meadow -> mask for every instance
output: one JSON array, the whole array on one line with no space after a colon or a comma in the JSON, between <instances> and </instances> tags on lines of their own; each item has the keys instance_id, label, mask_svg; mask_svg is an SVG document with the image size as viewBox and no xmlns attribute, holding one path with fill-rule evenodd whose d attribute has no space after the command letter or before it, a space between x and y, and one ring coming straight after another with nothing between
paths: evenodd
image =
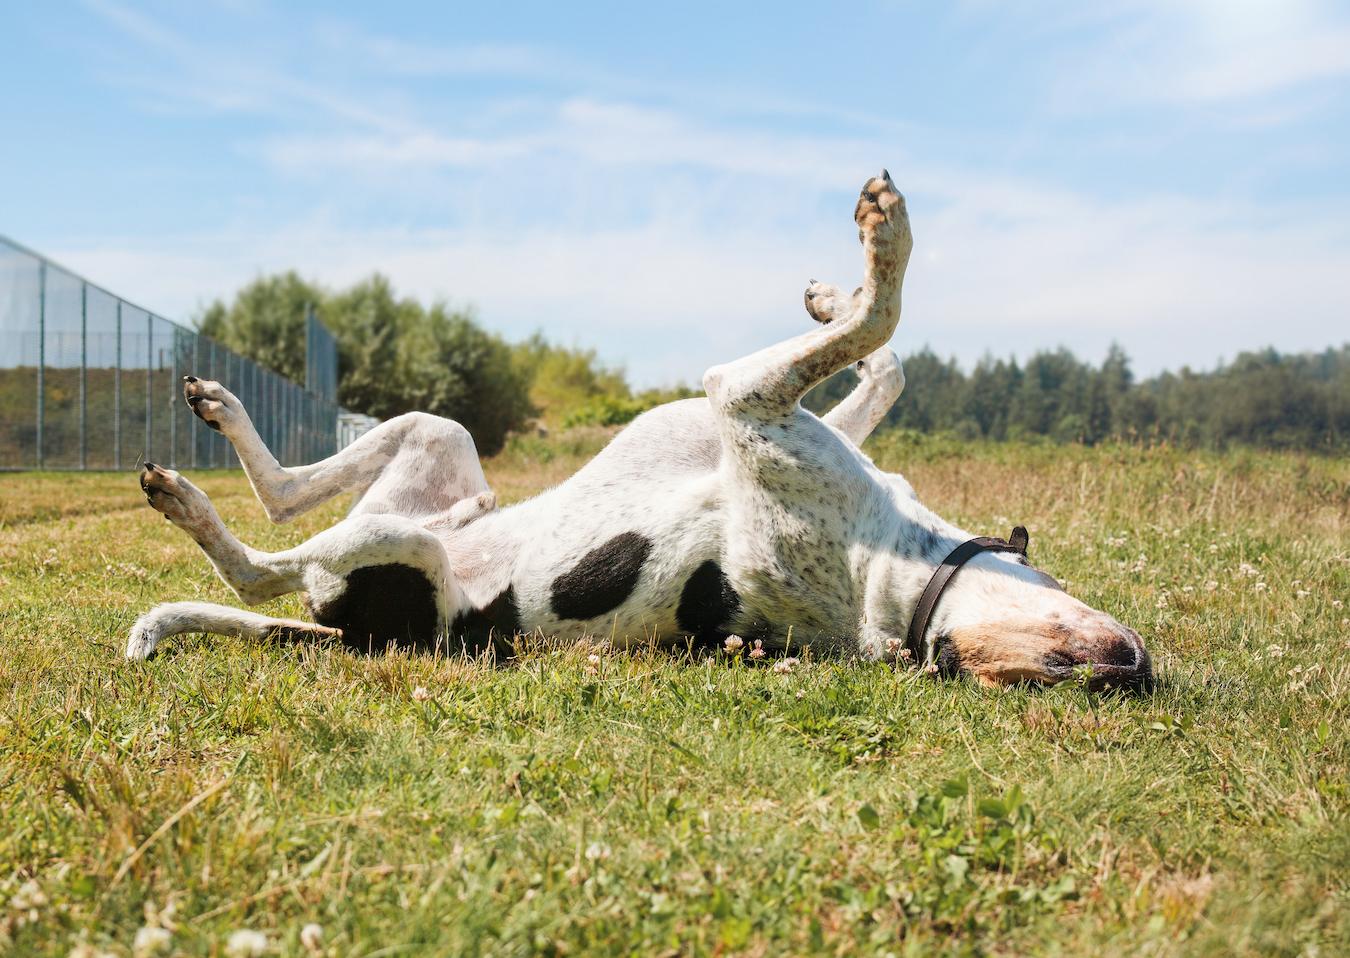
<instances>
[{"instance_id":1,"label":"meadow","mask_svg":"<svg viewBox=\"0 0 1350 958\"><path fill-rule=\"evenodd\" d=\"M505 662L392 654L362 658L338 648L182 636L145 664L121 661L125 633L139 611L171 598L234 602L191 542L144 505L133 473L0 476L0 952L19 955L241 954L434 955L932 954L1333 955L1350 949L1350 461L1296 454L951 442L890 433L870 445L880 464L905 473L927 503L964 527L997 535L1026 523L1033 561L1146 636L1160 680L1147 695L1096 694L1078 685L994 690L853 661L807 660L785 671L734 654L703 658L532 638ZM488 463L489 480L507 502L563 479L605 440L598 430L515 442ZM340 503L283 527L270 526L239 473L193 474L240 537L261 548L287 547L336 520ZM298 615L294 597L270 608Z\"/></svg>"}]
</instances>

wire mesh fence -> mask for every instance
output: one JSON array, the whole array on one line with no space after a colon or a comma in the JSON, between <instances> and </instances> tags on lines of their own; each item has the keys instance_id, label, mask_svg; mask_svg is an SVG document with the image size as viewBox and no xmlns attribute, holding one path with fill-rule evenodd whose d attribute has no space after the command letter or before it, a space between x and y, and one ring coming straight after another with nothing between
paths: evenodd
<instances>
[{"instance_id":1,"label":"wire mesh fence","mask_svg":"<svg viewBox=\"0 0 1350 958\"><path fill-rule=\"evenodd\" d=\"M181 395L181 378L188 374L219 381L241 399L265 442L284 466L310 462L332 454L337 449L337 349L332 336L310 313L307 317L306 388L291 382L197 333L131 304L11 241L0 236L0 469L126 469L147 458L173 467L222 468L239 464L226 438L196 420Z\"/></svg>"}]
</instances>

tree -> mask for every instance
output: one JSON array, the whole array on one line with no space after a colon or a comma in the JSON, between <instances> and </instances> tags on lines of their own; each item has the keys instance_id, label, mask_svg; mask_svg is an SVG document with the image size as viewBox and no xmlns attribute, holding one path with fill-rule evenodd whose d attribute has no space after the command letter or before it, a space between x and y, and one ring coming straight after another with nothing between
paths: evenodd
<instances>
[{"instance_id":1,"label":"tree","mask_svg":"<svg viewBox=\"0 0 1350 958\"><path fill-rule=\"evenodd\" d=\"M622 371L601 365L595 350L568 349L548 342L539 331L512 347L512 363L517 373L529 383L529 400L542 419L554 423L560 422L571 413L602 399L615 409L621 408L631 397L631 390Z\"/></svg>"},{"instance_id":2,"label":"tree","mask_svg":"<svg viewBox=\"0 0 1350 958\"><path fill-rule=\"evenodd\" d=\"M313 304L321 321L333 332L338 344L338 400L344 407L384 419L416 409L455 419L468 428L483 454L499 451L509 431L520 428L533 413L528 398L529 380L512 366L510 346L478 326L467 312L453 312L441 303L427 309L413 299L397 299L388 280L377 274L338 294L306 282L292 272L258 279L241 290L230 305L212 303L198 323L203 333L297 382L305 382L305 307Z\"/></svg>"},{"instance_id":3,"label":"tree","mask_svg":"<svg viewBox=\"0 0 1350 958\"><path fill-rule=\"evenodd\" d=\"M202 334L302 385L306 375L305 312L307 306L321 304L325 294L320 288L301 279L293 270L285 273L257 279L239 291L228 307L220 300L212 304L198 320L197 327Z\"/></svg>"}]
</instances>

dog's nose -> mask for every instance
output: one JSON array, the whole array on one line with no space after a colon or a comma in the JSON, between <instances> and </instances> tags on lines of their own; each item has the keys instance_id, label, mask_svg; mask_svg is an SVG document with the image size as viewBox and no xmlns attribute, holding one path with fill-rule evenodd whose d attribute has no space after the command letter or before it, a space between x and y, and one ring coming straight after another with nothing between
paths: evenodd
<instances>
[{"instance_id":1,"label":"dog's nose","mask_svg":"<svg viewBox=\"0 0 1350 958\"><path fill-rule=\"evenodd\" d=\"M1152 683L1153 675L1151 660L1139 635L1132 630L1123 627L1097 641L1086 664L1092 667L1092 676L1089 683L1092 688L1111 687L1124 687L1134 689L1145 689Z\"/></svg>"},{"instance_id":2,"label":"dog's nose","mask_svg":"<svg viewBox=\"0 0 1350 958\"><path fill-rule=\"evenodd\" d=\"M1078 633L1068 649L1061 649L1047 655L1045 660L1047 671L1059 679L1070 678L1084 670L1089 672L1088 687L1098 690L1110 687L1146 690L1151 686L1153 675L1151 659L1139 635L1132 630L1119 625L1093 634Z\"/></svg>"}]
</instances>

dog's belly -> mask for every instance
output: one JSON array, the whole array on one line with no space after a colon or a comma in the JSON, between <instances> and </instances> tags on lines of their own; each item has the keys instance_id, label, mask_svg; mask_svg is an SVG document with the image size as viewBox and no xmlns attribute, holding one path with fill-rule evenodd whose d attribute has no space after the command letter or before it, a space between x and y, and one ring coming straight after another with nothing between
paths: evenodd
<instances>
[{"instance_id":1,"label":"dog's belly","mask_svg":"<svg viewBox=\"0 0 1350 958\"><path fill-rule=\"evenodd\" d=\"M620 486L610 488L605 510L572 515L555 530L545 530L521 558L510 584L521 629L551 635L591 635L629 646L653 641L668 645L691 640L700 647L720 644L730 633L764 641L767 646L844 646L856 639L854 597L845 547L827 538L835 532L800 525L801 536L782 535L738 544L732 541L745 528L728 505L721 473L708 474L676 483L648 480L631 496Z\"/></svg>"},{"instance_id":2,"label":"dog's belly","mask_svg":"<svg viewBox=\"0 0 1350 958\"><path fill-rule=\"evenodd\" d=\"M830 430L813 417L786 442L809 442L807 469L794 476L791 452L772 469L749 473L723 462L723 444L705 400L690 400L658 409L640 418L580 472L555 490L470 525L462 535L468 563L489 562L503 548L515 551L508 580L499 579L491 589L475 589L476 615L499 633L509 627L551 635L589 634L628 644L654 640L670 644L691 636L703 643L719 642L731 632L770 645L847 645L855 640L860 621L860 575L849 547L860 519L859 490L870 485L857 474L866 469ZM513 613L505 618L488 616L489 609ZM764 437L783 449L784 436ZM777 481L786 474L797 486Z\"/></svg>"},{"instance_id":3,"label":"dog's belly","mask_svg":"<svg viewBox=\"0 0 1350 958\"><path fill-rule=\"evenodd\" d=\"M538 531L521 555L511 580L522 629L546 634L602 636L623 644L671 640L688 634L703 642L722 641L739 606L721 567L724 549L724 514L716 474L709 472L679 477L643 476L630 482L607 479L601 488L579 487L540 507L541 517L522 517ZM547 523L541 514L560 517Z\"/></svg>"}]
</instances>

